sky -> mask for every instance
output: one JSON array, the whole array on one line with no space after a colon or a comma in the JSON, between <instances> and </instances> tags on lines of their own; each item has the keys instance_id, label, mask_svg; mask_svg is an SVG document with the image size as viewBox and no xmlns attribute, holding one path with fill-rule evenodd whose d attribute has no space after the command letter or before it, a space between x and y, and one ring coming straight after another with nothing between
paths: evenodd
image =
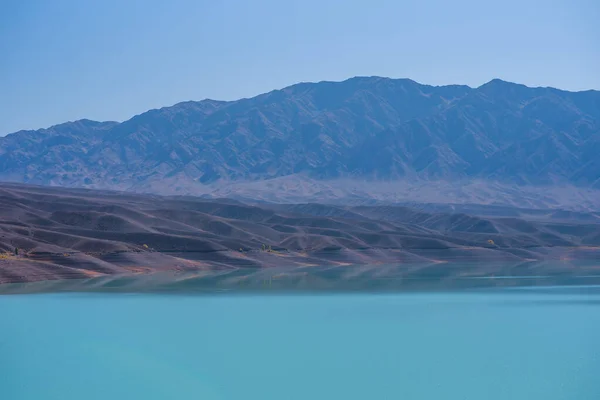
<instances>
[{"instance_id":1,"label":"sky","mask_svg":"<svg viewBox=\"0 0 600 400\"><path fill-rule=\"evenodd\" d=\"M431 85L464 84L475 87L495 78L536 86L551 86L569 90L600 89L600 0L367 0L69 0L0 0L0 136L22 129L36 129L81 118L122 121L147 110L190 100L212 99L229 100L252 96L300 82L345 79L355 76L381 76L411 79Z\"/></svg>"}]
</instances>

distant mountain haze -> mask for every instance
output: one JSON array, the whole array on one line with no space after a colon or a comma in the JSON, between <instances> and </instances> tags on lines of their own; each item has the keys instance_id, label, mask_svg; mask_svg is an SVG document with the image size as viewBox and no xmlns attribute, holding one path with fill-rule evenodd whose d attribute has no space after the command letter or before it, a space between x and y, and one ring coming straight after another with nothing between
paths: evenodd
<instances>
[{"instance_id":1,"label":"distant mountain haze","mask_svg":"<svg viewBox=\"0 0 600 400\"><path fill-rule=\"evenodd\" d=\"M319 185L323 182L443 182L447 183L478 182L505 187L570 187L594 197L600 187L600 91L571 92L550 88L533 88L496 79L476 88L458 85L442 86L423 85L408 79L392 79L377 77L355 77L342 82L302 83L247 99L232 101L205 100L185 102L140 114L123 123L81 120L34 131L19 131L0 139L0 180L47 185L188 194L208 193L218 189L265 180L278 182L289 178L304 185ZM285 190L285 184L271 186L272 191ZM261 190L268 191L270 186L263 182Z\"/></svg>"}]
</instances>

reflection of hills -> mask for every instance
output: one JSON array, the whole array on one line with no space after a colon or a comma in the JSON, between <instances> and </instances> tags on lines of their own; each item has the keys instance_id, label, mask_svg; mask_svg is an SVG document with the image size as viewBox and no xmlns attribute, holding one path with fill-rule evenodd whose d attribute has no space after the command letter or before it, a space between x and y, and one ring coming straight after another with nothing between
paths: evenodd
<instances>
[{"instance_id":1,"label":"reflection of hills","mask_svg":"<svg viewBox=\"0 0 600 400\"><path fill-rule=\"evenodd\" d=\"M460 207L439 205L413 207L395 206L339 206L320 204L271 204L251 205L232 200L210 200L188 197L180 198L85 190L51 188L5 184L0 187L0 251L6 252L0 261L0 281L4 282L165 270L189 271L240 268L258 268L280 266L382 264L431 264L419 272L439 277L456 274L452 269L437 262L504 262L519 263L526 260L579 259L597 257L600 244L600 215L596 213L570 212L558 210L529 210L505 207L465 206ZM13 255L15 246L21 250L18 256Z\"/></svg>"},{"instance_id":2,"label":"reflection of hills","mask_svg":"<svg viewBox=\"0 0 600 400\"><path fill-rule=\"evenodd\" d=\"M579 262L571 264L579 273L565 273L565 262L537 262L516 262L486 263L484 270L479 263L416 264L398 265L349 265L298 267L278 267L262 269L238 268L219 270L188 272L165 272L137 275L111 275L86 279L58 280L0 285L0 294L59 292L161 293L184 294L249 293L274 294L300 292L375 292L444 291L470 289L534 287L546 287L555 290L560 286L564 292L571 286L575 286L574 290L596 293L600 290L600 276L581 275L587 271L598 273L598 266L590 262ZM539 275L542 270L545 275Z\"/></svg>"}]
</instances>

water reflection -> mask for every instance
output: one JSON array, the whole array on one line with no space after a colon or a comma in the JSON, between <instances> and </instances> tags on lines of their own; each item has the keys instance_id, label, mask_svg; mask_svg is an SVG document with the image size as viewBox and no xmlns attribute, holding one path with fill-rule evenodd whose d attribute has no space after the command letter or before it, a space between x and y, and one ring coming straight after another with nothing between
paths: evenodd
<instances>
[{"instance_id":1,"label":"water reflection","mask_svg":"<svg viewBox=\"0 0 600 400\"><path fill-rule=\"evenodd\" d=\"M550 290L553 286L567 289L576 285L579 293L584 285L596 295L600 289L596 285L600 285L600 274L592 276L596 265L583 266L565 274L564 269L550 267L546 264L544 269L533 263L527 267L521 262L519 269L530 274L514 275L515 265L504 265L448 264L343 266L253 269L235 269L212 271L182 272L164 272L130 276L106 276L80 280L69 280L0 285L0 294L51 292L77 292L88 291L111 292L189 293L252 292L271 293L292 292L333 292L337 291L356 292L373 292L439 290L443 291L467 289L506 288L525 289L534 287L540 290ZM539 274L540 269L547 273Z\"/></svg>"}]
</instances>

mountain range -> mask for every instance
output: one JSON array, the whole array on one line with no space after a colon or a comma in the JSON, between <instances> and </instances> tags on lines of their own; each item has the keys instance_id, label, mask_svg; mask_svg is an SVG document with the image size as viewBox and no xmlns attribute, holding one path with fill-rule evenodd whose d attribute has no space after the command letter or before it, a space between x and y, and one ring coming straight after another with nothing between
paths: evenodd
<instances>
[{"instance_id":1,"label":"mountain range","mask_svg":"<svg viewBox=\"0 0 600 400\"><path fill-rule=\"evenodd\" d=\"M121 123L78 120L39 130L20 131L0 138L0 180L22 183L177 194L224 194L261 198L268 192L271 200L276 200L293 181L298 194L294 200L304 197L342 198L365 197L371 190L363 185L398 185L406 200L415 200L410 193L415 184L435 189L440 185L476 188L453 196L471 201L477 196L472 193L487 193L478 202L490 201L502 191L515 202L522 201L517 194L529 191L525 197L543 196L557 188L567 188L574 204L589 200L591 209L600 205L600 91L571 92L550 88L533 88L496 79L476 88L461 85L439 86L423 85L408 79L393 79L377 77L355 77L342 82L302 83L247 99L232 101L190 101L146 112ZM353 186L346 182L361 184L363 194Z\"/></svg>"}]
</instances>

